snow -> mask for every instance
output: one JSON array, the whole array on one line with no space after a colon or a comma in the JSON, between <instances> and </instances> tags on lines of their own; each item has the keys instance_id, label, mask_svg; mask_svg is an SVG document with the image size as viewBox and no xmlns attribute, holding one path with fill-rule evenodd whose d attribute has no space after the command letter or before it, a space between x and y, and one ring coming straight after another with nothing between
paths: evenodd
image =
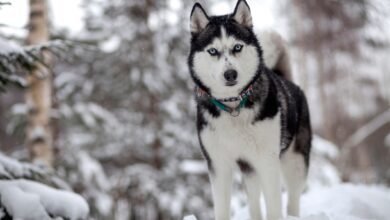
<instances>
[{"instance_id":1,"label":"snow","mask_svg":"<svg viewBox=\"0 0 390 220\"><path fill-rule=\"evenodd\" d=\"M104 172L103 168L99 162L95 159L91 157L88 153L84 151L80 151L78 154L78 160L79 168L83 181L88 187L87 191L94 195L92 201L94 201L96 206L101 213L105 215L109 214L113 206L114 201L107 193L110 189L110 184L105 173Z\"/></svg>"},{"instance_id":2,"label":"snow","mask_svg":"<svg viewBox=\"0 0 390 220\"><path fill-rule=\"evenodd\" d=\"M55 87L59 87L58 88L70 83L74 83L82 79L78 74L71 72L61 72L61 74L57 74L59 75L55 77L54 82Z\"/></svg>"},{"instance_id":3,"label":"snow","mask_svg":"<svg viewBox=\"0 0 390 220\"><path fill-rule=\"evenodd\" d=\"M104 215L109 215L114 205L114 201L113 200L110 196L110 195L104 193L96 192L95 195L96 201L96 206L100 212Z\"/></svg>"},{"instance_id":4,"label":"snow","mask_svg":"<svg viewBox=\"0 0 390 220\"><path fill-rule=\"evenodd\" d=\"M330 214L321 213L319 214L312 215L305 217L300 218L292 217L287 217L286 220L340 220L338 219L347 220L362 220L361 218L357 218L349 216L342 215L338 215Z\"/></svg>"},{"instance_id":5,"label":"snow","mask_svg":"<svg viewBox=\"0 0 390 220\"><path fill-rule=\"evenodd\" d=\"M0 153L0 178L3 179L22 178L20 177L26 178L34 175L33 172L36 175L40 175L44 176L48 171L26 163L21 163L13 159L9 158L4 155Z\"/></svg>"},{"instance_id":6,"label":"snow","mask_svg":"<svg viewBox=\"0 0 390 220\"><path fill-rule=\"evenodd\" d=\"M48 215L57 216L68 218L73 220L80 219L84 219L88 216L89 210L88 204L86 202L82 197L74 193L49 187L40 183L22 179L20 180L0 180L0 188L1 202L4 206L9 214L15 219L36 220L42 220L51 219Z\"/></svg>"},{"instance_id":7,"label":"snow","mask_svg":"<svg viewBox=\"0 0 390 220\"><path fill-rule=\"evenodd\" d=\"M184 160L180 165L180 170L185 173L192 174L206 174L208 169L206 164L204 161L194 160Z\"/></svg>"},{"instance_id":8,"label":"snow","mask_svg":"<svg viewBox=\"0 0 390 220\"><path fill-rule=\"evenodd\" d=\"M31 193L25 192L21 189L13 184L9 183L5 183L1 180L0 186L1 202L4 206L8 213L16 219L31 219L31 220L35 219L50 220L50 218L48 214L40 203L38 196Z\"/></svg>"},{"instance_id":9,"label":"snow","mask_svg":"<svg viewBox=\"0 0 390 220\"><path fill-rule=\"evenodd\" d=\"M42 126L37 126L33 128L31 132L31 140L35 140L44 139L46 135L45 135L46 133L45 128Z\"/></svg>"},{"instance_id":10,"label":"snow","mask_svg":"<svg viewBox=\"0 0 390 220\"><path fill-rule=\"evenodd\" d=\"M115 51L119 48L121 42L121 38L115 34L108 39L106 41L102 42L100 46L101 50L107 53L111 53Z\"/></svg>"},{"instance_id":11,"label":"snow","mask_svg":"<svg viewBox=\"0 0 390 220\"><path fill-rule=\"evenodd\" d=\"M314 135L312 143L312 149L310 166L308 178L308 188L317 188L325 186L330 186L341 183L341 179L338 172L336 167L332 164L332 160L336 160L339 155L339 151L337 146L329 141L324 139L318 135Z\"/></svg>"},{"instance_id":12,"label":"snow","mask_svg":"<svg viewBox=\"0 0 390 220\"><path fill-rule=\"evenodd\" d=\"M341 179L338 171L331 161L337 159L340 153L337 146L331 142L317 135L314 135L309 173L308 176L307 191L302 195L301 204L301 218L291 217L287 217L283 220L367 220L371 219L380 220L386 220L390 214L389 203L390 205L390 189L383 186L374 185L370 186L364 185L354 185L345 183L341 184ZM236 188L232 191L239 191L233 193L233 197L231 202L232 208L232 220L249 220L248 208L246 205L246 197L242 190ZM181 170L186 170L194 175L198 166L196 161L184 161L181 165ZM283 195L283 209L285 214L287 203L287 196L285 192ZM183 220L196 220L197 218L193 215L188 215ZM262 210L266 210L265 207L264 198L261 198L262 206Z\"/></svg>"},{"instance_id":13,"label":"snow","mask_svg":"<svg viewBox=\"0 0 390 220\"><path fill-rule=\"evenodd\" d=\"M32 164L21 162L6 156L0 153L0 179L8 179L6 180L15 179L22 179L20 178L34 180L46 183L57 187L58 188L69 190L70 189L69 185L55 175L53 174L53 170L49 169L49 168Z\"/></svg>"},{"instance_id":14,"label":"snow","mask_svg":"<svg viewBox=\"0 0 390 220\"><path fill-rule=\"evenodd\" d=\"M88 216L89 208L84 199L80 196L70 191L55 189L40 183L33 181L38 180L63 189L69 189L69 187L57 177L53 175L51 170L31 164L19 162L0 153L0 193L1 207L5 208L10 215L15 219L36 220L52 219L48 215L64 217L71 219L84 219ZM0 210L0 217L2 214Z\"/></svg>"},{"instance_id":15,"label":"snow","mask_svg":"<svg viewBox=\"0 0 390 220\"><path fill-rule=\"evenodd\" d=\"M79 103L74 106L74 108L75 112L79 114L82 120L85 125L91 128L96 126L97 125L97 121L96 120L93 116L89 111L88 106L83 104L84 103Z\"/></svg>"},{"instance_id":16,"label":"snow","mask_svg":"<svg viewBox=\"0 0 390 220\"><path fill-rule=\"evenodd\" d=\"M329 188L325 188L309 192L302 197L302 206L301 210L303 216L315 215L322 212L330 215L329 219L348 219L346 218L340 218L341 216L364 219L387 220L390 215L390 190L381 186L370 186L346 184L342 184Z\"/></svg>"},{"instance_id":17,"label":"snow","mask_svg":"<svg viewBox=\"0 0 390 220\"><path fill-rule=\"evenodd\" d=\"M329 141L324 139L317 135L314 135L313 137L312 146L313 144L313 149L312 149L314 154L317 154L325 156L331 159L335 159L339 154L339 151L337 146Z\"/></svg>"},{"instance_id":18,"label":"snow","mask_svg":"<svg viewBox=\"0 0 390 220\"><path fill-rule=\"evenodd\" d=\"M102 189L108 190L109 188L109 184L105 175L102 167L100 163L88 155L89 154L81 150L78 155L80 163L79 168L81 172L85 182L91 182L95 181L98 187Z\"/></svg>"},{"instance_id":19,"label":"snow","mask_svg":"<svg viewBox=\"0 0 390 220\"><path fill-rule=\"evenodd\" d=\"M14 105L13 105L11 109L11 113L14 115L26 115L28 112L28 108L26 104L19 103Z\"/></svg>"},{"instance_id":20,"label":"snow","mask_svg":"<svg viewBox=\"0 0 390 220\"><path fill-rule=\"evenodd\" d=\"M182 220L196 220L196 217L193 215L189 216L184 217L184 219Z\"/></svg>"},{"instance_id":21,"label":"snow","mask_svg":"<svg viewBox=\"0 0 390 220\"><path fill-rule=\"evenodd\" d=\"M2 38L0 38L0 55L5 55L13 53L18 54L24 54L24 52L23 48L19 46L19 45L14 42L10 40L6 40Z\"/></svg>"},{"instance_id":22,"label":"snow","mask_svg":"<svg viewBox=\"0 0 390 220\"><path fill-rule=\"evenodd\" d=\"M324 188L309 191L302 196L301 205L301 218L291 217L286 217L285 220L373 220L389 220L390 212L389 206L390 202L390 189L380 186L373 185L372 186L345 184L341 184L330 187L322 187ZM240 215L236 216L233 220L245 220L249 219L247 208L245 206L241 212L240 210ZM186 216L183 220L196 220L195 216ZM284 199L284 203L286 203L285 198Z\"/></svg>"}]
</instances>

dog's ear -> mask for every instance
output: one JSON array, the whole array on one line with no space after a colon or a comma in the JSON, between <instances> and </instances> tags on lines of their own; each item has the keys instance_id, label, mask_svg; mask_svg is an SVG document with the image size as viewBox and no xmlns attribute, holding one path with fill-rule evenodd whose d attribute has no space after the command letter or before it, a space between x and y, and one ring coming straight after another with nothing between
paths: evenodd
<instances>
[{"instance_id":1,"label":"dog's ear","mask_svg":"<svg viewBox=\"0 0 390 220\"><path fill-rule=\"evenodd\" d=\"M209 22L209 18L202 6L198 3L195 3L191 12L190 21L190 25L191 33L195 34L200 32L206 27Z\"/></svg>"},{"instance_id":2,"label":"dog's ear","mask_svg":"<svg viewBox=\"0 0 390 220\"><path fill-rule=\"evenodd\" d=\"M253 24L252 22L252 18L249 6L245 0L239 0L232 15L232 18L240 24L246 27L252 28Z\"/></svg>"}]
</instances>

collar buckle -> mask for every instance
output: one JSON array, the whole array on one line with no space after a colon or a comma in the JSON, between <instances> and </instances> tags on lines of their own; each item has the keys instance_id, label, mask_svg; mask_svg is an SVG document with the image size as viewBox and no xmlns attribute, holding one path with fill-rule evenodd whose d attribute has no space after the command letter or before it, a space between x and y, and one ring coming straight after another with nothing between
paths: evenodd
<instances>
[{"instance_id":1,"label":"collar buckle","mask_svg":"<svg viewBox=\"0 0 390 220\"><path fill-rule=\"evenodd\" d=\"M240 112L240 108L238 107L234 109L230 112L231 117L232 116L235 117L239 116Z\"/></svg>"}]
</instances>

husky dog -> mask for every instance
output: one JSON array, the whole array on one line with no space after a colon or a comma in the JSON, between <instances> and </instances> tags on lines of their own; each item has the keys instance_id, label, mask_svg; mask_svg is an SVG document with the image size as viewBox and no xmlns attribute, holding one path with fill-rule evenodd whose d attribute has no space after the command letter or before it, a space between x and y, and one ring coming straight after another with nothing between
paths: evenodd
<instances>
[{"instance_id":1,"label":"husky dog","mask_svg":"<svg viewBox=\"0 0 390 220\"><path fill-rule=\"evenodd\" d=\"M250 216L252 220L262 219L259 201L260 196L263 192L266 204L267 220L273 220L282 218L281 199L281 182L283 178L288 195L288 215L299 216L300 195L304 189L309 163L309 156L311 145L311 128L307 102L302 90L291 81L291 70L286 49L280 36L272 32L259 35L260 43L254 33L250 8L245 0L239 0L232 14L221 16L208 16L200 4L196 3L192 10L190 19L191 39L191 48L188 61L191 76L196 85L195 89L197 106L197 129L202 152L208 164L216 220L228 220L230 215L230 201L233 170L237 167L241 170L248 200Z\"/></svg>"}]
</instances>

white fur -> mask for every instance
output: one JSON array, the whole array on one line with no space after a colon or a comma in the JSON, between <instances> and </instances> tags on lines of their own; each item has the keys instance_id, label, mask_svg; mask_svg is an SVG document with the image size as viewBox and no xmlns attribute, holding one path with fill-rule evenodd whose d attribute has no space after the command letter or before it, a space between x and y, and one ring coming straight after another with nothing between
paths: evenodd
<instances>
[{"instance_id":1,"label":"white fur","mask_svg":"<svg viewBox=\"0 0 390 220\"><path fill-rule=\"evenodd\" d=\"M288 208L287 213L292 216L299 216L300 212L300 197L304 189L306 181L306 167L304 161L303 155L294 152L294 148L295 140L291 144L291 145L287 151L282 155L281 161L285 187L288 193Z\"/></svg>"},{"instance_id":2,"label":"white fur","mask_svg":"<svg viewBox=\"0 0 390 220\"><path fill-rule=\"evenodd\" d=\"M258 38L263 51L263 57L264 63L268 68L273 69L277 69L283 72L284 77L289 80L292 80L292 73L289 56L288 49L286 48L286 44L283 38L277 32L270 30L266 30L259 33Z\"/></svg>"},{"instance_id":3,"label":"white fur","mask_svg":"<svg viewBox=\"0 0 390 220\"><path fill-rule=\"evenodd\" d=\"M224 28L222 27L222 38L217 38L201 52L197 52L194 57L194 69L197 74L197 76L211 91L211 95L217 98L223 98L237 96L244 86L248 84L256 72L259 62L257 51L254 46L248 45L232 36L227 36ZM237 85L230 87L226 86L226 81L224 77L224 72L229 69L234 69L238 72ZM234 55L230 52L237 43L243 44L244 46L241 52ZM216 48L221 53L220 57L210 55L207 50L211 48Z\"/></svg>"},{"instance_id":4,"label":"white fur","mask_svg":"<svg viewBox=\"0 0 390 220\"><path fill-rule=\"evenodd\" d=\"M280 123L280 112L272 119L257 122L253 124L254 113L258 110L258 105L254 110L243 109L238 117L233 117L226 113L222 113L220 117L214 118L206 113L206 119L209 124L200 134L203 144L211 159L214 173L209 175L212 185L214 208L216 220L226 220L230 219L230 209L231 187L233 172L237 166L237 160L240 159L247 161L253 168L254 172L248 175L243 176L244 185L247 193L249 209L252 220L261 220L262 217L259 200L261 193L264 195L266 204L267 220L276 220L282 218L281 209L281 173L288 193L288 215L299 216L299 210L300 196L304 188L306 179L306 171L303 156L294 152L294 140L291 144L288 150L279 159L281 130Z\"/></svg>"},{"instance_id":5,"label":"white fur","mask_svg":"<svg viewBox=\"0 0 390 220\"><path fill-rule=\"evenodd\" d=\"M267 220L275 220L281 218L281 207L280 162L279 158L280 146L280 114L278 114L272 119L252 123L255 114L255 110L244 109L238 117L233 117L228 114L224 113L216 119L211 116L207 117L208 125L200 134L204 146L210 156L215 174L210 175L212 186L216 220L228 220L230 215L230 190L233 170L237 165L237 160L242 159L248 162L254 168L254 172L244 179L247 189L250 211L253 220L257 220L261 219L261 213L259 207L260 185L265 197L267 212Z\"/></svg>"},{"instance_id":6,"label":"white fur","mask_svg":"<svg viewBox=\"0 0 390 220\"><path fill-rule=\"evenodd\" d=\"M273 69L277 63L280 56L284 49L283 48L281 44L277 42L280 37L276 32L270 31L263 31L259 33L259 42L263 50L263 59L265 64L268 68Z\"/></svg>"}]
</instances>

